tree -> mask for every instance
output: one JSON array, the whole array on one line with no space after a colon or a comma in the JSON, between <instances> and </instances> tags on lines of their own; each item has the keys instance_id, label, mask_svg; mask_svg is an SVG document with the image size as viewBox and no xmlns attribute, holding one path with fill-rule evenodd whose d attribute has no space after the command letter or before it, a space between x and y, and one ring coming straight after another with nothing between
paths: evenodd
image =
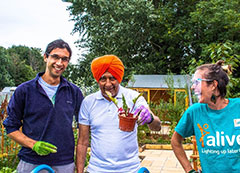
<instances>
[{"instance_id":1,"label":"tree","mask_svg":"<svg viewBox=\"0 0 240 173\"><path fill-rule=\"evenodd\" d=\"M208 1L200 1L196 6L196 10L190 13L190 23L192 28L188 30L188 35L190 38L190 42L191 42L190 46L196 56L194 57L198 60L202 59L206 62L211 62L209 57L203 56L207 54L203 53L208 46L213 43L219 44L228 42L230 41L234 47L230 47L234 53L239 55L240 51L239 47L240 47L239 43L240 39L239 30L240 32L240 10L239 12L240 1L234 0L231 1L227 0L212 0Z\"/></svg>"},{"instance_id":2,"label":"tree","mask_svg":"<svg viewBox=\"0 0 240 173\"><path fill-rule=\"evenodd\" d=\"M33 71L32 67L26 64L25 61L20 59L19 55L12 52L11 53L10 59L11 61L11 65L9 69L9 72L10 74L13 79L15 86L17 86L24 82L25 82L32 79L36 76L36 72L34 71Z\"/></svg>"},{"instance_id":3,"label":"tree","mask_svg":"<svg viewBox=\"0 0 240 173\"><path fill-rule=\"evenodd\" d=\"M0 68L1 72L0 77L0 87L1 89L7 86L17 86L22 83L26 81L30 80L35 77L36 73L36 71L34 71L30 65L31 65L37 69L43 68L45 66L37 66L41 64L37 62L37 65L34 64L35 60L39 59L39 61L43 62L43 59L40 53L40 49L34 48L29 48L25 46L13 46L10 48L6 49L2 47L0 47L0 64L1 62Z\"/></svg>"},{"instance_id":4,"label":"tree","mask_svg":"<svg viewBox=\"0 0 240 173\"><path fill-rule=\"evenodd\" d=\"M42 52L40 48L36 48L30 47L30 48L26 46L20 46L22 45L16 46L15 45L8 49L8 51L10 55L15 54L17 54L19 57L21 61L25 61L26 65L31 66L32 69L36 72L44 71L45 67L45 64L43 60L43 56L41 54Z\"/></svg>"},{"instance_id":5,"label":"tree","mask_svg":"<svg viewBox=\"0 0 240 173\"><path fill-rule=\"evenodd\" d=\"M114 54L120 57L125 65L126 77L138 64L141 68L142 63L147 64L152 67L153 62L149 61L147 57L151 48L150 39L152 37L148 36L152 33L152 23L154 20L154 16L150 14L154 13L154 8L151 2L139 0L127 1L101 0L103 1L80 1L76 3L70 8L73 19L76 22L74 32L79 32L83 36L81 40L77 41L80 47L89 49L89 54L79 63L87 62L88 66L93 58L106 54ZM149 71L153 71L150 67Z\"/></svg>"},{"instance_id":6,"label":"tree","mask_svg":"<svg viewBox=\"0 0 240 173\"><path fill-rule=\"evenodd\" d=\"M5 48L1 47L0 48L0 72L1 70L0 77L0 89L1 91L4 87L9 86L14 86L14 82L10 74L9 73L9 66L11 66L10 61L10 59L7 53L7 50Z\"/></svg>"},{"instance_id":7,"label":"tree","mask_svg":"<svg viewBox=\"0 0 240 173\"><path fill-rule=\"evenodd\" d=\"M194 27L189 31L189 35L191 35L191 47L195 55L197 55L190 60L189 69L186 71L189 73L193 72L194 68L199 65L206 63L214 63L221 59L225 61L225 64L231 65L233 69L233 73L230 77L230 82L227 95L231 97L239 97L240 89L239 85L240 79L240 71L238 70L240 65L240 37L239 33L240 29L240 9L239 11L240 2L236 0L231 1L225 0L212 0L208 1L202 1L197 4L196 10L191 13L190 23Z\"/></svg>"},{"instance_id":8,"label":"tree","mask_svg":"<svg viewBox=\"0 0 240 173\"><path fill-rule=\"evenodd\" d=\"M78 68L82 71L81 76L85 78L85 74L89 75L90 63L93 58L106 54L115 54L121 58L125 66L125 71L124 82L134 73L143 74L165 74L169 71L175 74L179 74L183 72L190 73L189 67L193 58L197 61L202 60L206 63L211 61L205 49L213 43L218 44L223 44L229 41L232 46L231 48L235 55L239 55L239 45L240 37L239 33L240 27L240 23L239 19L240 15L239 9L240 1L236 0L212 0L208 1L192 0L181 0L163 1L155 0L151 1L143 0L96 0L92 1L84 0L76 1L69 8L70 14L75 24L73 31L78 33L81 37L77 42L78 46L89 50L88 54L84 56L85 58L79 61L80 65L84 69Z\"/></svg>"},{"instance_id":9,"label":"tree","mask_svg":"<svg viewBox=\"0 0 240 173\"><path fill-rule=\"evenodd\" d=\"M239 69L240 61L240 56L236 54L235 53L232 48L233 47L235 47L232 42L228 41L225 43L221 43L215 44L217 43L212 43L208 46L204 47L204 49L202 53L202 56L210 58L209 59L208 63L215 63L219 60L224 60L225 64L227 65L231 65L233 73L231 74L229 74L230 82L228 86L228 90L227 97L239 97L240 95L240 85L239 87L240 79L240 73L238 69ZM191 64L189 68L192 74L194 72L196 67L206 63L202 60L199 60L199 61L194 58L190 61L192 63ZM239 46L239 44L236 45Z\"/></svg>"}]
</instances>

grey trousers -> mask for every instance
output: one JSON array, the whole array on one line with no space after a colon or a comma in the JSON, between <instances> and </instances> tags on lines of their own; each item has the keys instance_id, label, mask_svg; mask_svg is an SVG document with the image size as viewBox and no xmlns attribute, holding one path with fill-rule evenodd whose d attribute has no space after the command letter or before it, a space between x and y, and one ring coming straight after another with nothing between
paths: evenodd
<instances>
[{"instance_id":1,"label":"grey trousers","mask_svg":"<svg viewBox=\"0 0 240 173\"><path fill-rule=\"evenodd\" d=\"M21 159L17 167L17 173L30 173L35 167L39 166L39 165L28 163L22 160ZM74 162L66 165L56 166L51 166L51 167L55 172L56 173L74 173L75 169L75 165ZM48 171L44 170L43 170L38 173L48 173Z\"/></svg>"}]
</instances>

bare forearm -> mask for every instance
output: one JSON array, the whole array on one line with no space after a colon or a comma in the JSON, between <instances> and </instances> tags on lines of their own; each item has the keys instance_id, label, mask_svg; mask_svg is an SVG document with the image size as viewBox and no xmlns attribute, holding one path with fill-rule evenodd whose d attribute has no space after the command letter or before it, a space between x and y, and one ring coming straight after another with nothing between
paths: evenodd
<instances>
[{"instance_id":1,"label":"bare forearm","mask_svg":"<svg viewBox=\"0 0 240 173\"><path fill-rule=\"evenodd\" d=\"M154 131L160 131L161 129L161 122L159 118L160 117L158 117L154 115L153 114L154 120L153 119L152 123L148 124L149 128Z\"/></svg>"},{"instance_id":2,"label":"bare forearm","mask_svg":"<svg viewBox=\"0 0 240 173\"><path fill-rule=\"evenodd\" d=\"M85 161L86 159L87 149L89 145L89 129L90 127L86 125L83 125L79 124L79 133L77 147L76 165L77 167L77 173L83 173L84 171Z\"/></svg>"},{"instance_id":3,"label":"bare forearm","mask_svg":"<svg viewBox=\"0 0 240 173\"><path fill-rule=\"evenodd\" d=\"M25 147L31 148L32 149L34 144L38 141L32 139L28 137L20 131L18 130L16 131L15 131L11 133L8 134L8 137L12 139L21 145Z\"/></svg>"},{"instance_id":4,"label":"bare forearm","mask_svg":"<svg viewBox=\"0 0 240 173\"><path fill-rule=\"evenodd\" d=\"M77 173L82 173L84 172L84 168L86 159L87 150L88 146L83 145L79 144L77 146L77 154L76 159Z\"/></svg>"},{"instance_id":5,"label":"bare forearm","mask_svg":"<svg viewBox=\"0 0 240 173\"><path fill-rule=\"evenodd\" d=\"M176 139L176 135L175 132L171 141L171 144L176 157L177 157L177 158L185 171L188 172L193 169L190 162L187 157L186 152L185 153L184 149L182 145L182 142L178 139Z\"/></svg>"}]
</instances>

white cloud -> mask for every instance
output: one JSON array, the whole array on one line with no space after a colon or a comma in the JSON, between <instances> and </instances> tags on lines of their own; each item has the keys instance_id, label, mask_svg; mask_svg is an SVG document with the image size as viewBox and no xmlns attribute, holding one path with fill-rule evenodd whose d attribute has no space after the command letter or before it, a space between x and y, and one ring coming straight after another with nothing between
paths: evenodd
<instances>
[{"instance_id":1,"label":"white cloud","mask_svg":"<svg viewBox=\"0 0 240 173\"><path fill-rule=\"evenodd\" d=\"M71 4L58 0L4 0L0 2L0 46L7 48L13 45L24 45L30 47L35 47L40 48L44 51L48 43L56 39L60 38L68 42L73 51L73 55L70 63L76 63L78 58L81 53L76 47L74 43L78 38L76 33L73 37L71 34L75 23L69 21L70 19L69 11L65 10Z\"/></svg>"}]
</instances>

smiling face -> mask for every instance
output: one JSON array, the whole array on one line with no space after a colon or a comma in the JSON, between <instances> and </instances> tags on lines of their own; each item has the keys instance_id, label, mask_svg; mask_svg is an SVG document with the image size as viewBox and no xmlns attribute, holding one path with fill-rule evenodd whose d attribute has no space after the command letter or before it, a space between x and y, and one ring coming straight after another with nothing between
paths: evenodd
<instances>
[{"instance_id":1,"label":"smiling face","mask_svg":"<svg viewBox=\"0 0 240 173\"><path fill-rule=\"evenodd\" d=\"M215 82L213 81L207 81L211 79L206 79L203 74L207 72L207 70L197 70L194 75L193 82L193 84L191 88L194 92L197 97L198 97L199 103L211 103L211 97L214 92L214 91L216 88Z\"/></svg>"},{"instance_id":2,"label":"smiling face","mask_svg":"<svg viewBox=\"0 0 240 173\"><path fill-rule=\"evenodd\" d=\"M118 94L119 88L119 84L118 80L115 80L117 79L113 77L111 73L107 71L107 72L104 73L101 78L100 78L98 83L102 94L106 99L110 100L107 95L105 91L109 91L112 95L112 97L114 97Z\"/></svg>"},{"instance_id":3,"label":"smiling face","mask_svg":"<svg viewBox=\"0 0 240 173\"><path fill-rule=\"evenodd\" d=\"M60 77L67 67L69 62L67 61L66 60L66 59L69 60L69 58L70 54L66 48L55 48L48 54L48 58L46 54L44 56L44 60L46 63L46 68L45 72L46 76L50 77L51 78L55 79L59 78L60 80Z\"/></svg>"}]
</instances>

